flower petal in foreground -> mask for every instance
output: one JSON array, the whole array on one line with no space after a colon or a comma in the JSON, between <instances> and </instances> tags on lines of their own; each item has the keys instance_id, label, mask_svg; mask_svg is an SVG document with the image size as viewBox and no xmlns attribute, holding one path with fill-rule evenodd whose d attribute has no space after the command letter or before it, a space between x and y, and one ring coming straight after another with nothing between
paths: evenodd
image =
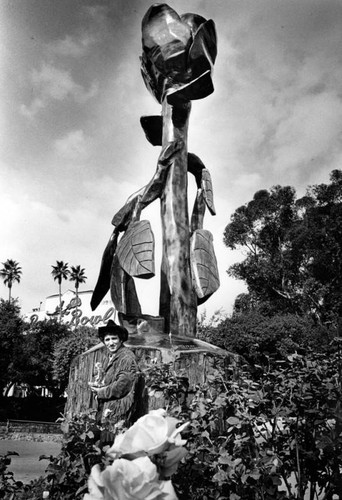
<instances>
[{"instance_id":1,"label":"flower petal in foreground","mask_svg":"<svg viewBox=\"0 0 342 500\"><path fill-rule=\"evenodd\" d=\"M182 440L180 433L184 430L188 423L176 428L180 421L172 417L164 417L165 410L153 411L137 420L133 426L132 426L123 434L116 436L112 447L108 449L107 454L113 458L123 457L130 458L146 455L150 456L161 453L167 450L172 443L176 446L181 446L187 442Z\"/></svg>"},{"instance_id":2,"label":"flower petal in foreground","mask_svg":"<svg viewBox=\"0 0 342 500\"><path fill-rule=\"evenodd\" d=\"M141 457L131 461L124 459L117 459L101 473L99 466L94 466L88 483L89 493L84 496L84 500L178 500L171 482L172 481L160 481L158 475L156 467L148 457Z\"/></svg>"},{"instance_id":3,"label":"flower petal in foreground","mask_svg":"<svg viewBox=\"0 0 342 500\"><path fill-rule=\"evenodd\" d=\"M111 456L114 458L125 455L143 454L151 454L160 453L168 445L168 425L165 418L157 415L149 415L149 414L142 417L123 434L116 437L112 446L107 452Z\"/></svg>"}]
</instances>

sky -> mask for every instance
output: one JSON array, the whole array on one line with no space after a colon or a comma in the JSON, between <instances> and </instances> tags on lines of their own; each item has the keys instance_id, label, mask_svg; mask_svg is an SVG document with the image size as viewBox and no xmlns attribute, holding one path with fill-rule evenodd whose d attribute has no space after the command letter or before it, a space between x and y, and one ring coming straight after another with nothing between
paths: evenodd
<instances>
[{"instance_id":1,"label":"sky","mask_svg":"<svg viewBox=\"0 0 342 500\"><path fill-rule=\"evenodd\" d=\"M149 144L140 125L140 116L159 114L162 108L147 91L140 74L141 20L153 2L145 0L1 0L0 9L0 263L12 258L21 264L22 282L13 284L13 296L18 298L23 312L28 312L59 288L50 273L57 260L84 267L87 280L80 290L94 289L103 251L112 232L111 220L130 195L148 183L155 170L160 149ZM250 201L256 191L278 185L292 185L301 197L309 185L329 182L329 172L342 167L342 0L174 0L168 4L179 13L193 12L215 21L218 39L218 53L213 76L215 91L205 99L193 101L189 127L188 150L199 157L211 173L217 216L206 213L203 228L212 231L221 284L218 291L198 309L200 315L230 314L237 294L246 291L244 283L229 277L226 271L231 264L243 258L243 252L229 250L223 243L224 230L236 208ZM161 239L158 199L142 212L142 218L150 220L156 241L156 278L135 281L144 314L158 315L159 275ZM0 297L7 299L9 290L0 282ZM189 183L189 201L195 188L192 179ZM63 282L62 290L73 289L73 283Z\"/></svg>"}]
</instances>

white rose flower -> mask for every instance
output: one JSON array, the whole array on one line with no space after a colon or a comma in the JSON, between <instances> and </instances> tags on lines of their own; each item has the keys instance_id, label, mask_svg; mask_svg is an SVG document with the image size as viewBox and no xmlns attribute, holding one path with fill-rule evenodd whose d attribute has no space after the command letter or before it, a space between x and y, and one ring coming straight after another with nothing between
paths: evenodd
<instances>
[{"instance_id":1,"label":"white rose flower","mask_svg":"<svg viewBox=\"0 0 342 500\"><path fill-rule=\"evenodd\" d=\"M186 441L181 439L180 433L187 427L188 422L177 428L178 420L172 417L165 417L165 410L155 410L137 420L124 434L117 435L112 446L107 452L111 457L116 458L122 456L129 458L147 455L149 456L162 453L169 449L170 445L179 446L185 445Z\"/></svg>"},{"instance_id":2,"label":"white rose flower","mask_svg":"<svg viewBox=\"0 0 342 500\"><path fill-rule=\"evenodd\" d=\"M148 457L140 457L131 461L124 459L116 459L111 466L107 466L105 470L101 472L99 465L93 466L91 474L88 484L89 493L84 496L84 500L178 500L171 482L172 481L160 481L158 477L156 466L152 463Z\"/></svg>"}]
</instances>

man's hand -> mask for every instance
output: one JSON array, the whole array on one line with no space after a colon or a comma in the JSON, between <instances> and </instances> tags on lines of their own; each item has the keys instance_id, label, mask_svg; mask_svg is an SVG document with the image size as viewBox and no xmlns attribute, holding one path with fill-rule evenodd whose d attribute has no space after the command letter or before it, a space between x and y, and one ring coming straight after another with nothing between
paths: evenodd
<instances>
[{"instance_id":1,"label":"man's hand","mask_svg":"<svg viewBox=\"0 0 342 500\"><path fill-rule=\"evenodd\" d=\"M100 387L93 385L92 386L92 382L88 382L88 386L89 384L90 389L93 393L97 394L100 389Z\"/></svg>"}]
</instances>

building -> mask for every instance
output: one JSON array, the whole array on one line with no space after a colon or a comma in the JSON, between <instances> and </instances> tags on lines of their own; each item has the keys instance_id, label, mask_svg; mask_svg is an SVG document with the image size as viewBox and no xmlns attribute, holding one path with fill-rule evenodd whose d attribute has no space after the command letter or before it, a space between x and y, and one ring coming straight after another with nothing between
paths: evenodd
<instances>
[{"instance_id":1,"label":"building","mask_svg":"<svg viewBox=\"0 0 342 500\"><path fill-rule=\"evenodd\" d=\"M115 309L111 300L108 295L103 299L95 311L91 311L90 302L93 290L83 291L79 291L77 298L74 290L68 290L61 295L62 303L62 311L61 318L63 323L72 327L83 326L97 327L105 325L109 319L115 319ZM41 302L40 307L34 309L25 315L25 319L32 325L38 321L54 318L59 319L60 315L59 294L56 294L46 297L44 307Z\"/></svg>"}]
</instances>

